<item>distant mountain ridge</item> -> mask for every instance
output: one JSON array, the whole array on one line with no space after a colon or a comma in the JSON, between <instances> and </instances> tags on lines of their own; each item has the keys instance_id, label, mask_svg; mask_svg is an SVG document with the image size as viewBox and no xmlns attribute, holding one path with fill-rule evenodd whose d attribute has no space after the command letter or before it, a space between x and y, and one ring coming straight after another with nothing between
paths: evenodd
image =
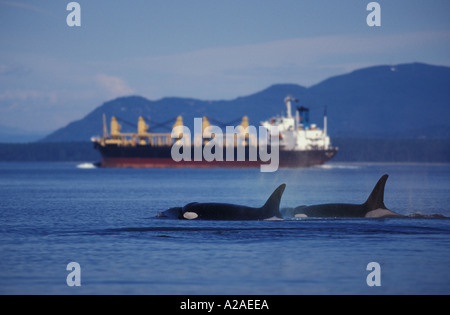
<instances>
[{"instance_id":1,"label":"distant mountain ridge","mask_svg":"<svg viewBox=\"0 0 450 315\"><path fill-rule=\"evenodd\" d=\"M18 128L3 126L0 125L0 143L26 143L38 141L49 133L43 132L35 132L22 130Z\"/></svg>"},{"instance_id":2,"label":"distant mountain ridge","mask_svg":"<svg viewBox=\"0 0 450 315\"><path fill-rule=\"evenodd\" d=\"M135 132L138 118L142 115L146 118L152 132L169 132L178 115L182 115L185 125L192 128L194 117L207 116L212 124L227 124L238 125L242 116L247 115L251 124L258 126L261 121L286 111L283 100L289 94L300 100L298 104L311 108L311 121L321 127L323 113L326 106L328 114L328 129L331 137L356 138L450 138L450 67L428 65L421 63L414 63L391 66L376 66L362 69L330 78L308 88L293 84L277 84L257 93L230 100L207 101L198 99L169 97L154 101L138 96L121 97L107 102L98 107L81 120L75 121L45 137L42 141L49 142L88 141L91 137L102 134L102 115L106 115L109 128L110 116L118 116L123 127L122 131Z\"/></svg>"}]
</instances>

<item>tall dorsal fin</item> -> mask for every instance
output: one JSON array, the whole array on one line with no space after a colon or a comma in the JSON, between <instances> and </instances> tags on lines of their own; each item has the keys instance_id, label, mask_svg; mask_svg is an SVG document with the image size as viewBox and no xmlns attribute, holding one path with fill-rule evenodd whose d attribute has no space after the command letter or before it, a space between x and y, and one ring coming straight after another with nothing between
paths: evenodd
<instances>
[{"instance_id":1,"label":"tall dorsal fin","mask_svg":"<svg viewBox=\"0 0 450 315\"><path fill-rule=\"evenodd\" d=\"M375 186L372 192L365 203L364 204L367 208L370 212L370 210L381 209L387 209L384 203L384 195L385 185L389 175L386 174L381 177Z\"/></svg>"},{"instance_id":2,"label":"tall dorsal fin","mask_svg":"<svg viewBox=\"0 0 450 315\"><path fill-rule=\"evenodd\" d=\"M266 202L264 206L262 208L263 210L268 212L272 216L277 216L281 217L281 215L279 211L279 209L281 198L286 187L286 184L282 184L275 190Z\"/></svg>"}]
</instances>

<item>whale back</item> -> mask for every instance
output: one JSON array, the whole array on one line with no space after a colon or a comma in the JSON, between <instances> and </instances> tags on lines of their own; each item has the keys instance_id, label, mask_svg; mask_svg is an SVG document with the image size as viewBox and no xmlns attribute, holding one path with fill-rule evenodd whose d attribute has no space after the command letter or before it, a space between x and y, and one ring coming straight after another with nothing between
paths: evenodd
<instances>
[{"instance_id":1,"label":"whale back","mask_svg":"<svg viewBox=\"0 0 450 315\"><path fill-rule=\"evenodd\" d=\"M203 220L251 220L282 219L282 217L279 209L281 198L285 189L286 185L284 184L278 187L272 194L262 208L254 208L242 205L215 203L190 203L182 208L182 218L190 220L200 219Z\"/></svg>"}]
</instances>

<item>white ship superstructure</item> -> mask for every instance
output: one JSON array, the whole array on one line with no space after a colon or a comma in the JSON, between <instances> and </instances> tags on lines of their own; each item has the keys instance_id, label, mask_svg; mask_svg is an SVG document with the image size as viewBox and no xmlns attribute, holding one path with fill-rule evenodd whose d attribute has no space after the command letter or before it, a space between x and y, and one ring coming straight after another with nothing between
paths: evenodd
<instances>
[{"instance_id":1,"label":"white ship superstructure","mask_svg":"<svg viewBox=\"0 0 450 315\"><path fill-rule=\"evenodd\" d=\"M296 107L295 116L292 115L292 102L298 102L298 100L288 95L284 100L287 108L286 116L276 116L267 121L261 122L261 125L265 127L270 133L277 127L280 134L280 149L298 151L323 150L328 150L332 149L329 136L327 134L327 116L325 111L324 118L324 128L320 129L314 124L310 124L309 119L309 109L304 107Z\"/></svg>"}]
</instances>

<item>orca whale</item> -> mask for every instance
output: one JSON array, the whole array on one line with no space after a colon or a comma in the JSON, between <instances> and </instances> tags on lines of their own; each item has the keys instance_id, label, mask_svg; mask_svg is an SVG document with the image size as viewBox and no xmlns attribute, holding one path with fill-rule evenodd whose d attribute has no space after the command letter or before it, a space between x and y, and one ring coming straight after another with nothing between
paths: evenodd
<instances>
[{"instance_id":1,"label":"orca whale","mask_svg":"<svg viewBox=\"0 0 450 315\"><path fill-rule=\"evenodd\" d=\"M284 218L291 217L360 217L373 218L396 217L403 217L403 216L387 209L384 203L384 195L385 185L388 178L387 174L381 177L365 203L361 204L344 204L340 203L330 204L322 204L307 206L300 206L296 208L292 208L282 209L282 214Z\"/></svg>"},{"instance_id":2,"label":"orca whale","mask_svg":"<svg viewBox=\"0 0 450 315\"><path fill-rule=\"evenodd\" d=\"M283 219L279 209L281 198L285 189L286 185L282 184L275 190L266 202L261 208L256 208L240 205L220 203L190 203L182 207L171 208L157 215L159 217L193 220L270 220Z\"/></svg>"}]
</instances>

